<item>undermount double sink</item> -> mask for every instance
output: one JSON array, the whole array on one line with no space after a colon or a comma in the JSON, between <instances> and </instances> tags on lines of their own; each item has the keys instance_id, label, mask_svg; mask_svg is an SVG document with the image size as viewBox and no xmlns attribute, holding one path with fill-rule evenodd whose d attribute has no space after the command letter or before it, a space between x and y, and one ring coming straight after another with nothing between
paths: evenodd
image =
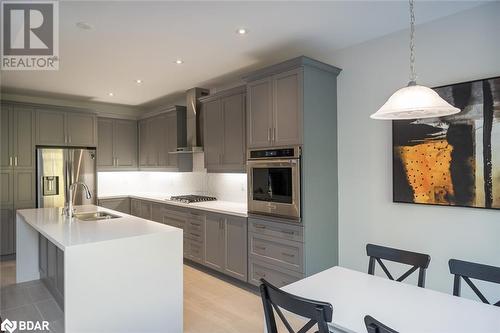
<instances>
[{"instance_id":1,"label":"undermount double sink","mask_svg":"<svg viewBox=\"0 0 500 333\"><path fill-rule=\"evenodd\" d=\"M88 212L76 213L73 215L75 219L82 221L99 221L108 220L116 218L120 218L121 216L116 215L106 212L100 211L96 211L98 212Z\"/></svg>"}]
</instances>

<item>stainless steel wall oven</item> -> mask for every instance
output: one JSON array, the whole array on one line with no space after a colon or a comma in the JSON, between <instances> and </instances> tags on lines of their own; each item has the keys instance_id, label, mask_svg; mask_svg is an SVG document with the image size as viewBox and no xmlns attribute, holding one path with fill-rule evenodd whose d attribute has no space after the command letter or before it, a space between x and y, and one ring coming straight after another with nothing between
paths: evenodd
<instances>
[{"instance_id":1,"label":"stainless steel wall oven","mask_svg":"<svg viewBox=\"0 0 500 333\"><path fill-rule=\"evenodd\" d=\"M292 147L248 150L247 172L248 174L248 212L253 213L278 216L298 221L300 221L301 213L301 175L300 166L301 162L300 158L301 150L301 146L294 146Z\"/></svg>"}]
</instances>

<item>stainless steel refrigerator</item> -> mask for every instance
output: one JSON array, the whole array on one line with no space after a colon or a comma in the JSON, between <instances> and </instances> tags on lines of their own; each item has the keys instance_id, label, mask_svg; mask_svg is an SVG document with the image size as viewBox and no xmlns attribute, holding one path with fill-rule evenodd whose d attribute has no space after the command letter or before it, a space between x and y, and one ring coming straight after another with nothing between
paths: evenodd
<instances>
[{"instance_id":1,"label":"stainless steel refrigerator","mask_svg":"<svg viewBox=\"0 0 500 333\"><path fill-rule=\"evenodd\" d=\"M80 185L73 192L73 205L96 204L97 185L96 184L96 153L95 149L68 148L37 148L37 207L41 208L52 207L64 207L69 193L69 185L78 181L85 183L89 188L92 194L91 199L87 199Z\"/></svg>"}]
</instances>

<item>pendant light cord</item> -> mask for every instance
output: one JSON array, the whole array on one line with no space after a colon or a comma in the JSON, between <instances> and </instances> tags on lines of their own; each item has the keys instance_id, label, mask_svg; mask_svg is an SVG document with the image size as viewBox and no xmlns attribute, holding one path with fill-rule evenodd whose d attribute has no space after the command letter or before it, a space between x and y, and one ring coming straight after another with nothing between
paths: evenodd
<instances>
[{"instance_id":1,"label":"pendant light cord","mask_svg":"<svg viewBox=\"0 0 500 333\"><path fill-rule=\"evenodd\" d=\"M412 85L416 84L416 79L417 77L415 67L415 21L414 4L414 0L409 0L410 18L410 45L409 43L410 51L410 83L408 84Z\"/></svg>"}]
</instances>

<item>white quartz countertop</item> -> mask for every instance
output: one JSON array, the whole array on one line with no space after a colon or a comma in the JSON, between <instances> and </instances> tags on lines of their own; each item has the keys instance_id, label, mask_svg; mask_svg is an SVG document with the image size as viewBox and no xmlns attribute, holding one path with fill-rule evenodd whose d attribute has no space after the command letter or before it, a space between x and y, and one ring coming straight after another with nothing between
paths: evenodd
<instances>
[{"instance_id":1,"label":"white quartz countertop","mask_svg":"<svg viewBox=\"0 0 500 333\"><path fill-rule=\"evenodd\" d=\"M169 200L171 195L167 194L145 193L136 193L132 194L121 194L103 195L99 195L99 199L106 199L123 198L128 197L143 200L189 208L224 214L234 215L236 216L247 217L247 204L220 200L195 203L183 203Z\"/></svg>"},{"instance_id":2,"label":"white quartz countertop","mask_svg":"<svg viewBox=\"0 0 500 333\"><path fill-rule=\"evenodd\" d=\"M85 205L83 206L75 206L76 213L87 212L105 211L120 216L119 218L97 221L80 221L74 217L70 223L69 219L62 214L61 208L49 208L27 209L18 210L17 213L30 225L62 250L72 246L82 245L92 243L159 233L172 232L177 231L177 228L136 217L126 214L108 209L92 205Z\"/></svg>"}]
</instances>

